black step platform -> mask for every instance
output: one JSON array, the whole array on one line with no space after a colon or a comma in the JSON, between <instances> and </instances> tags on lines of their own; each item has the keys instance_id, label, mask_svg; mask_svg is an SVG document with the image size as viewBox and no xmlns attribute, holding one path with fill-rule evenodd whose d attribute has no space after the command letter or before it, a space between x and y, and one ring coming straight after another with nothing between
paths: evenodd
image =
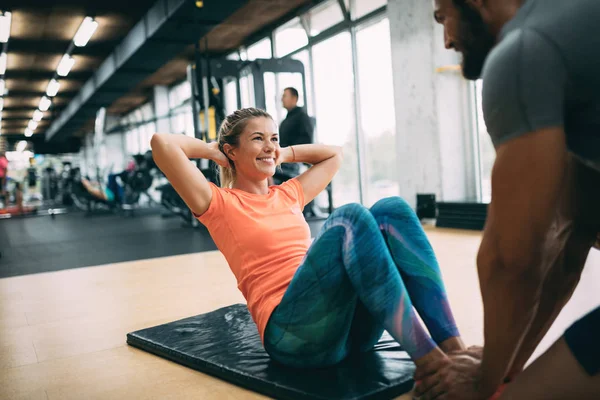
<instances>
[{"instance_id":1,"label":"black step platform","mask_svg":"<svg viewBox=\"0 0 600 400\"><path fill-rule=\"evenodd\" d=\"M346 400L371 399L392 399L410 391L413 385L414 365L406 352L386 333L372 351L352 356L337 366L323 369L300 370L283 366L271 360L264 350L256 327L245 305L237 304L211 312L127 334L127 344L240 386L277 399Z\"/></svg>"},{"instance_id":2,"label":"black step platform","mask_svg":"<svg viewBox=\"0 0 600 400\"><path fill-rule=\"evenodd\" d=\"M471 230L482 230L484 229L487 216L488 204L482 203L471 203L467 202L463 203L455 202L438 202L437 204L438 214L437 215L436 226L442 228L468 229Z\"/></svg>"}]
</instances>

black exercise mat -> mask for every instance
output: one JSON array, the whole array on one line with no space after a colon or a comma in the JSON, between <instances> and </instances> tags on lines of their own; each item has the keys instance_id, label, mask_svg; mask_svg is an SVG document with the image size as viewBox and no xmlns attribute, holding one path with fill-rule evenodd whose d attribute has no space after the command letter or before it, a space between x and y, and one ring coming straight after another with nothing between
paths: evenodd
<instances>
[{"instance_id":1,"label":"black exercise mat","mask_svg":"<svg viewBox=\"0 0 600 400\"><path fill-rule=\"evenodd\" d=\"M236 304L212 312L133 332L126 335L128 344L194 369L217 377L243 387L277 399L313 399L325 400L390 399L411 391L413 384L414 365L405 351L386 333L372 351L353 356L335 367L309 370L292 369L272 361L264 350L256 327L245 305Z\"/></svg>"}]
</instances>

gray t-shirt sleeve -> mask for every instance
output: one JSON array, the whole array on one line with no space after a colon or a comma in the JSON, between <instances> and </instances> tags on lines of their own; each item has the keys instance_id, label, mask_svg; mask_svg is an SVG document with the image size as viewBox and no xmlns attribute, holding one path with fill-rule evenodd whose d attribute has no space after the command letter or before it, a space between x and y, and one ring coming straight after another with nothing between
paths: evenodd
<instances>
[{"instance_id":1,"label":"gray t-shirt sleeve","mask_svg":"<svg viewBox=\"0 0 600 400\"><path fill-rule=\"evenodd\" d=\"M506 141L539 129L564 126L565 106L565 95L567 76L564 61L558 49L548 40L537 32L530 30L515 30L505 37L490 54L483 72L483 84L482 103L485 122L494 146L498 146Z\"/></svg>"}]
</instances>

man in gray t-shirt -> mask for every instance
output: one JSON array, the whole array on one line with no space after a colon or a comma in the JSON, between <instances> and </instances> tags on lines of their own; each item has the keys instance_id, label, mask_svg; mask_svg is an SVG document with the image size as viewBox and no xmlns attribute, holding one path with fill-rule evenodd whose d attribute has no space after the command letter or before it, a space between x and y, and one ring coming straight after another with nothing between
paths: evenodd
<instances>
[{"instance_id":1,"label":"man in gray t-shirt","mask_svg":"<svg viewBox=\"0 0 600 400\"><path fill-rule=\"evenodd\" d=\"M425 398L464 399L485 399L502 389L504 382L509 382L503 397L512 399L587 398L600 391L600 310L596 310L576 323L537 361L521 373L525 364L577 286L584 264L600 230L600 0L435 0L434 19L444 26L445 45L463 54L463 74L468 80L483 78L483 108L486 124L497 152L492 178L492 197L486 226L477 260L484 311L485 347L453 355L416 373L417 395L425 393Z\"/></svg>"}]
</instances>

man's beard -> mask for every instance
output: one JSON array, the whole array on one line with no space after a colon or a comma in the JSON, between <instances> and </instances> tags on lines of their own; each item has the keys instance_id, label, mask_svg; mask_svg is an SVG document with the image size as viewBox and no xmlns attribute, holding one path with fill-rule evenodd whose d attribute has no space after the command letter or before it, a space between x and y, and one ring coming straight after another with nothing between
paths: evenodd
<instances>
[{"instance_id":1,"label":"man's beard","mask_svg":"<svg viewBox=\"0 0 600 400\"><path fill-rule=\"evenodd\" d=\"M457 6L461 15L459 30L459 42L462 48L460 50L463 56L462 66L464 78L471 80L476 80L480 78L487 57L495 44L495 38L489 31L487 26L479 14L468 5L462 4Z\"/></svg>"}]
</instances>

